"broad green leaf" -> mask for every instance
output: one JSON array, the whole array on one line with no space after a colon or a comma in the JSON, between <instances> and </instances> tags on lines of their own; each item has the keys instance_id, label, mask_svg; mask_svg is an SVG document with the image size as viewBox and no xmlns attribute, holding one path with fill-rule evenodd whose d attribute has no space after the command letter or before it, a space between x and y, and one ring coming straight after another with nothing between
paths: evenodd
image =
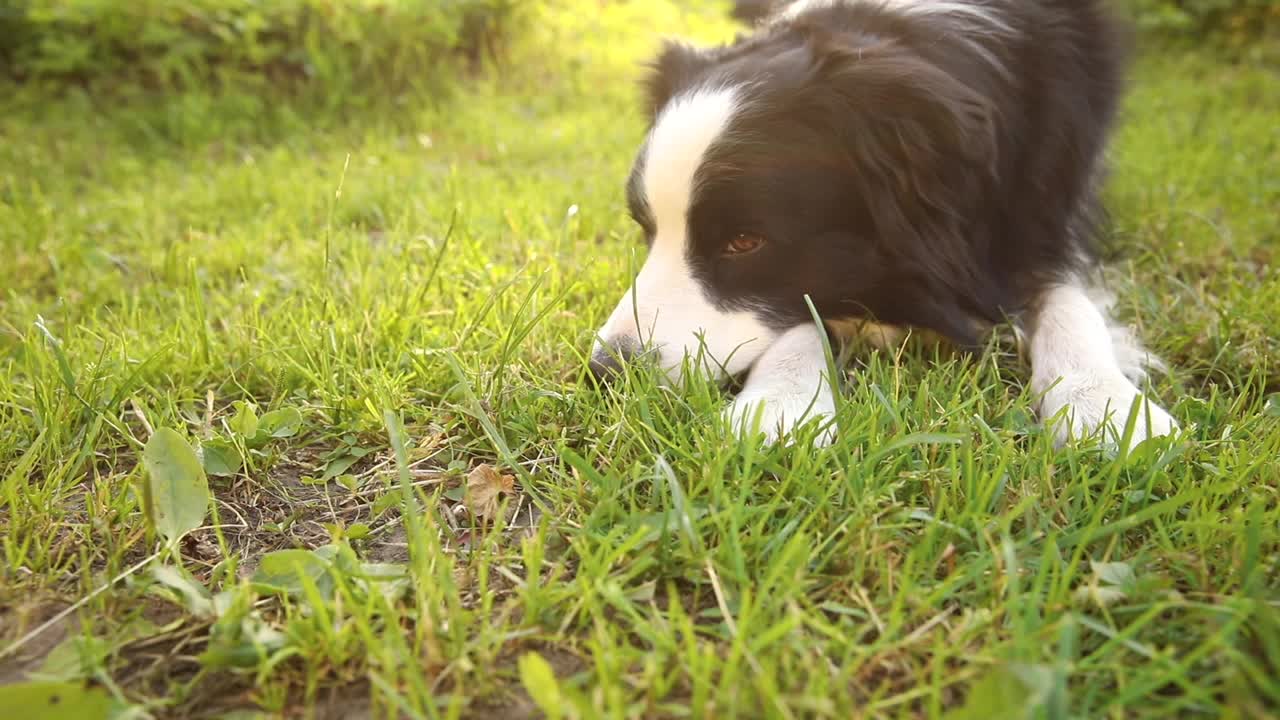
<instances>
[{"instance_id":1,"label":"broad green leaf","mask_svg":"<svg viewBox=\"0 0 1280 720\"><path fill-rule=\"evenodd\" d=\"M1188 421L1202 427L1209 427L1215 422L1214 417L1215 413L1214 406L1205 400L1192 396L1183 396L1176 404L1174 414L1180 419ZM1280 411L1280 402L1277 402L1277 411Z\"/></svg>"},{"instance_id":2,"label":"broad green leaf","mask_svg":"<svg viewBox=\"0 0 1280 720\"><path fill-rule=\"evenodd\" d=\"M46 681L71 681L88 677L98 670L106 667L107 658L121 647L136 640L151 637L166 630L143 618L136 618L108 630L106 636L89 636L73 634L63 640L46 655L39 667L28 674L28 679ZM178 618L173 625L179 625L184 621Z\"/></svg>"},{"instance_id":3,"label":"broad green leaf","mask_svg":"<svg viewBox=\"0 0 1280 720\"><path fill-rule=\"evenodd\" d=\"M360 570L361 576L372 581L385 582L406 578L408 573L406 565L399 563L361 563Z\"/></svg>"},{"instance_id":4,"label":"broad green leaf","mask_svg":"<svg viewBox=\"0 0 1280 720\"><path fill-rule=\"evenodd\" d=\"M217 669L233 667L245 668L262 666L263 662L286 645L287 637L252 613L242 618L235 624L223 625L220 632L214 633L207 649L199 655L200 663L206 667Z\"/></svg>"},{"instance_id":5,"label":"broad green leaf","mask_svg":"<svg viewBox=\"0 0 1280 720\"><path fill-rule=\"evenodd\" d=\"M1025 435L1033 433L1038 429L1038 423L1035 417L1025 409L1020 407L1014 407L1005 412L1001 420L1002 426L1017 435Z\"/></svg>"},{"instance_id":6,"label":"broad green leaf","mask_svg":"<svg viewBox=\"0 0 1280 720\"><path fill-rule=\"evenodd\" d=\"M310 551L323 560L332 563L342 555L344 549L352 553L349 558L354 562L355 558L353 552L343 545L332 543L328 543L317 547Z\"/></svg>"},{"instance_id":7,"label":"broad green leaf","mask_svg":"<svg viewBox=\"0 0 1280 720\"><path fill-rule=\"evenodd\" d=\"M81 678L87 676L82 661L82 648L83 636L74 635L64 639L47 654L39 667L28 676L34 679L53 681L67 681Z\"/></svg>"},{"instance_id":8,"label":"broad green leaf","mask_svg":"<svg viewBox=\"0 0 1280 720\"><path fill-rule=\"evenodd\" d=\"M165 565L157 565L152 568L152 577L163 585L177 592L182 598L188 610L197 616L210 617L214 615L214 606L212 597L207 589L193 577L183 569Z\"/></svg>"},{"instance_id":9,"label":"broad green leaf","mask_svg":"<svg viewBox=\"0 0 1280 720\"><path fill-rule=\"evenodd\" d=\"M399 502L400 496L398 493L390 492L376 496L372 505L371 512L372 516L376 518L379 517L389 509L394 506ZM458 500L460 503L461 497L459 494ZM465 489L459 488L460 491Z\"/></svg>"},{"instance_id":10,"label":"broad green leaf","mask_svg":"<svg viewBox=\"0 0 1280 720\"><path fill-rule=\"evenodd\" d=\"M542 656L536 653L527 653L518 660L518 669L522 685L539 708L551 720L555 720L563 716L563 701L558 682L550 665Z\"/></svg>"},{"instance_id":11,"label":"broad green leaf","mask_svg":"<svg viewBox=\"0 0 1280 720\"><path fill-rule=\"evenodd\" d=\"M239 472L244 464L238 449L230 443L220 440L212 440L201 443L201 456L206 474L218 476L231 476Z\"/></svg>"},{"instance_id":12,"label":"broad green leaf","mask_svg":"<svg viewBox=\"0 0 1280 720\"><path fill-rule=\"evenodd\" d=\"M963 706L944 715L944 720L1027 720L1038 717L1050 702L1053 691L1053 672L1048 668L1036 665L1009 664L994 669L972 687Z\"/></svg>"},{"instance_id":13,"label":"broad green leaf","mask_svg":"<svg viewBox=\"0 0 1280 720\"><path fill-rule=\"evenodd\" d=\"M1275 393L1268 397L1264 406L1263 414L1273 417L1280 417L1280 393Z\"/></svg>"},{"instance_id":14,"label":"broad green leaf","mask_svg":"<svg viewBox=\"0 0 1280 720\"><path fill-rule=\"evenodd\" d=\"M252 439L257 435L259 428L259 420L253 407L248 402L238 402L238 413L228 423L231 430L241 437L247 439Z\"/></svg>"},{"instance_id":15,"label":"broad green leaf","mask_svg":"<svg viewBox=\"0 0 1280 720\"><path fill-rule=\"evenodd\" d=\"M344 576L352 576L359 575L361 571L361 565L358 555L345 540L313 548L312 552L322 560L328 562L331 567L331 572Z\"/></svg>"},{"instance_id":16,"label":"broad green leaf","mask_svg":"<svg viewBox=\"0 0 1280 720\"><path fill-rule=\"evenodd\" d=\"M44 720L95 720L113 718L123 709L105 690L76 683L60 682L29 682L0 686L0 718L24 718Z\"/></svg>"},{"instance_id":17,"label":"broad green leaf","mask_svg":"<svg viewBox=\"0 0 1280 720\"><path fill-rule=\"evenodd\" d=\"M358 576L357 585L367 593L374 594L379 594L389 602L393 602L404 595L409 586L409 575L405 565L396 563L363 563L352 574Z\"/></svg>"},{"instance_id":18,"label":"broad green leaf","mask_svg":"<svg viewBox=\"0 0 1280 720\"><path fill-rule=\"evenodd\" d=\"M344 473L360 459L350 455L346 455L333 460L329 463L320 479L321 482L327 482L335 478Z\"/></svg>"},{"instance_id":19,"label":"broad green leaf","mask_svg":"<svg viewBox=\"0 0 1280 720\"><path fill-rule=\"evenodd\" d=\"M253 583L260 591L298 595L302 593L305 582L304 578L308 578L326 595L332 588L332 580L327 576L332 563L311 550L289 549L269 553L263 557L252 579Z\"/></svg>"},{"instance_id":20,"label":"broad green leaf","mask_svg":"<svg viewBox=\"0 0 1280 720\"><path fill-rule=\"evenodd\" d=\"M291 437L297 434L301 428L303 419L299 410L292 407L286 407L267 413L261 417L258 423L256 436L261 440L272 438L284 438Z\"/></svg>"},{"instance_id":21,"label":"broad green leaf","mask_svg":"<svg viewBox=\"0 0 1280 720\"><path fill-rule=\"evenodd\" d=\"M1109 607L1127 599L1127 593L1114 586L1108 586L1089 583L1078 588L1073 595L1075 599L1084 602L1092 601L1100 607Z\"/></svg>"},{"instance_id":22,"label":"broad green leaf","mask_svg":"<svg viewBox=\"0 0 1280 720\"><path fill-rule=\"evenodd\" d=\"M57 681L66 681L77 680L87 677L92 673L95 666L100 667L106 656L106 644L99 639L80 635L72 635L61 642L48 653L38 669L29 674L29 678L34 680Z\"/></svg>"},{"instance_id":23,"label":"broad green leaf","mask_svg":"<svg viewBox=\"0 0 1280 720\"><path fill-rule=\"evenodd\" d=\"M143 452L152 503L152 519L158 532L171 543L203 523L209 501L209 494L207 478L197 454L180 434L169 428L160 428L152 435Z\"/></svg>"},{"instance_id":24,"label":"broad green leaf","mask_svg":"<svg viewBox=\"0 0 1280 720\"><path fill-rule=\"evenodd\" d=\"M1091 568L1100 581L1111 585L1122 586L1128 585L1134 582L1136 578L1134 571L1128 563L1120 562L1091 562Z\"/></svg>"}]
</instances>

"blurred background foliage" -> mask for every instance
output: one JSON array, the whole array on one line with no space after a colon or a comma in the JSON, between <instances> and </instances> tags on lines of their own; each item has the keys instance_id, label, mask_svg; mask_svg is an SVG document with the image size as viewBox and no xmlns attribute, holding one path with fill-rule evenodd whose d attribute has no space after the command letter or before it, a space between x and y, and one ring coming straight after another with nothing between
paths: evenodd
<instances>
[{"instance_id":1,"label":"blurred background foliage","mask_svg":"<svg viewBox=\"0 0 1280 720\"><path fill-rule=\"evenodd\" d=\"M1212 44L1235 53L1272 61L1280 60L1280 0L1123 0L1140 28L1151 36L1174 41Z\"/></svg>"},{"instance_id":2,"label":"blurred background foliage","mask_svg":"<svg viewBox=\"0 0 1280 720\"><path fill-rule=\"evenodd\" d=\"M347 88L396 90L437 79L443 61L458 57L475 60L484 52L496 48L502 35L509 30L523 0L0 0L0 74L23 82L96 86L134 84L163 89L218 83L323 86L329 93Z\"/></svg>"},{"instance_id":3,"label":"blurred background foliage","mask_svg":"<svg viewBox=\"0 0 1280 720\"><path fill-rule=\"evenodd\" d=\"M26 83L95 87L128 85L162 89L216 83L220 84L323 87L328 94L348 89L395 91L420 84L441 85L442 62L459 57L474 61L500 48L503 36L518 27L522 9L539 3L570 4L600 0L0 0L0 75ZM1280 3L1276 0L1118 0L1150 40L1216 45L1247 58L1280 59Z\"/></svg>"}]
</instances>

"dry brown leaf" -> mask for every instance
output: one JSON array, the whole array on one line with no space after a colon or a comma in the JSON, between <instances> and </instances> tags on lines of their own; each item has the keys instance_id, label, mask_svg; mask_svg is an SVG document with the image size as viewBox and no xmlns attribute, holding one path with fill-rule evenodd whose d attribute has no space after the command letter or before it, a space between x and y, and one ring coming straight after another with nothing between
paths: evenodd
<instances>
[{"instance_id":1,"label":"dry brown leaf","mask_svg":"<svg viewBox=\"0 0 1280 720\"><path fill-rule=\"evenodd\" d=\"M500 494L514 495L514 476L499 474L491 465L483 464L475 468L469 475L464 496L464 503L473 516L483 519L489 519L496 515Z\"/></svg>"},{"instance_id":2,"label":"dry brown leaf","mask_svg":"<svg viewBox=\"0 0 1280 720\"><path fill-rule=\"evenodd\" d=\"M433 434L425 436L419 444L409 450L409 456L411 460L417 460L431 456L434 452L447 437L445 433L441 432L437 432Z\"/></svg>"}]
</instances>

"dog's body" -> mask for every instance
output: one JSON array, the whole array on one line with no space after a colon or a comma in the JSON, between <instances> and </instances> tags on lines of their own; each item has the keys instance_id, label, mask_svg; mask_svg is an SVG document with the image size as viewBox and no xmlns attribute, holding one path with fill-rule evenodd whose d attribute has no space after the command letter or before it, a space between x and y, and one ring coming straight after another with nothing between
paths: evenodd
<instances>
[{"instance_id":1,"label":"dog's body","mask_svg":"<svg viewBox=\"0 0 1280 720\"><path fill-rule=\"evenodd\" d=\"M1142 351L1109 323L1085 282L1094 267L1102 156L1122 86L1123 44L1100 0L801 0L785 6L751 35L723 48L703 50L670 43L656 62L648 87L653 121L627 187L631 211L650 243L650 254L634 285L601 330L591 365L603 377L642 347L676 380L686 368L719 376L751 371L729 415L744 428L758 415L761 429L774 439L805 419L834 413L820 333L812 320L809 302L832 327L848 320L926 329L973 348L993 325L1011 319L1027 338L1033 369L1032 385L1046 419L1067 410L1060 437L1123 426L1138 391ZM1145 402L1133 439L1172 432L1177 424L1160 407Z\"/></svg>"}]
</instances>

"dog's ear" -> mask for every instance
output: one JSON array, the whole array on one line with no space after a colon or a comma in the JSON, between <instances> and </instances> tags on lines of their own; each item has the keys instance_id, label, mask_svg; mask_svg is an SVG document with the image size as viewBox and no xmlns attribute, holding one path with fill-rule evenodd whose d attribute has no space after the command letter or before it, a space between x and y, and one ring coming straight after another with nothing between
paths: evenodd
<instances>
[{"instance_id":1,"label":"dog's ear","mask_svg":"<svg viewBox=\"0 0 1280 720\"><path fill-rule=\"evenodd\" d=\"M789 112L821 128L831 139L831 158L841 166L849 194L865 207L870 235L881 240L884 252L907 259L919 275L916 281L943 287L983 287L981 263L970 244L959 240L962 219L981 211L990 200L986 195L998 170L995 103L958 76L959 69L938 67L904 44L883 38L834 34L822 28L809 30L808 46L812 56L809 76ZM961 318L944 319L940 316L929 318L935 327L944 322L959 328Z\"/></svg>"},{"instance_id":2,"label":"dog's ear","mask_svg":"<svg viewBox=\"0 0 1280 720\"><path fill-rule=\"evenodd\" d=\"M649 64L649 73L645 83L647 109L650 119L656 117L666 105L676 94L692 85L701 73L713 63L712 51L700 49L677 41L667 41L656 59Z\"/></svg>"},{"instance_id":3,"label":"dog's ear","mask_svg":"<svg viewBox=\"0 0 1280 720\"><path fill-rule=\"evenodd\" d=\"M813 65L808 94L802 106L822 114L834 128L849 161L857 166L858 175L892 181L897 198L926 204L913 210L943 210L950 213L964 212L964 195L979 186L971 175L975 172L996 172L995 106L984 94L966 84L962 78L934 64L895 41L809 28L806 32Z\"/></svg>"}]
</instances>

